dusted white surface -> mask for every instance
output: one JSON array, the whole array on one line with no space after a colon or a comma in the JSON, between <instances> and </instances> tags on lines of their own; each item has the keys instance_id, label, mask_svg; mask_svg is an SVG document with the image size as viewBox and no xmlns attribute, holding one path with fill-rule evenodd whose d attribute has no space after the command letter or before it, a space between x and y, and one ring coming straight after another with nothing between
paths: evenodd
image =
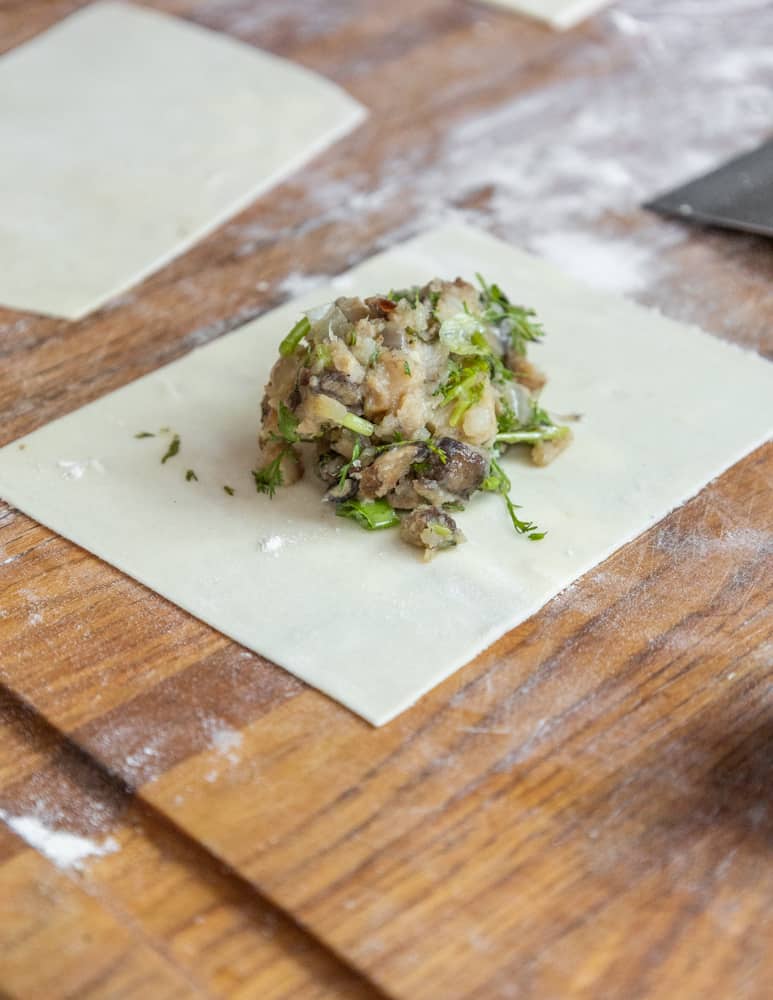
<instances>
[{"instance_id":1,"label":"dusted white surface","mask_svg":"<svg viewBox=\"0 0 773 1000\"><path fill-rule=\"evenodd\" d=\"M766 438L773 423L773 370L762 359L619 298L588 289L549 265L474 229L448 225L375 257L337 279L168 366L49 425L0 451L0 495L28 514L115 565L215 627L323 690L375 724L386 722L614 550L645 529ZM438 276L472 275L477 270L538 310L549 334L531 354L551 376L543 400L559 412L583 412L572 447L547 469L536 468L524 455L505 459L516 501L550 534L537 544L514 534L500 497L478 495L459 518L469 542L427 564L392 531L368 534L320 503L320 488L312 477L270 499L256 494L252 480L259 401L279 341L304 309L343 293L366 294ZM166 426L181 434L180 455L160 465L169 437L136 440L133 434ZM200 482L185 482L187 468L195 469Z\"/></svg>"},{"instance_id":2,"label":"dusted white surface","mask_svg":"<svg viewBox=\"0 0 773 1000\"><path fill-rule=\"evenodd\" d=\"M149 9L116 3L95 3L0 59L0 305L76 319L149 274L356 125L365 116L362 107L333 83L299 66L224 36Z\"/></svg>"},{"instance_id":3,"label":"dusted white surface","mask_svg":"<svg viewBox=\"0 0 773 1000\"><path fill-rule=\"evenodd\" d=\"M572 27L596 11L608 5L612 0L484 0L484 2L500 7L512 10L547 22L556 28L565 29Z\"/></svg>"}]
</instances>

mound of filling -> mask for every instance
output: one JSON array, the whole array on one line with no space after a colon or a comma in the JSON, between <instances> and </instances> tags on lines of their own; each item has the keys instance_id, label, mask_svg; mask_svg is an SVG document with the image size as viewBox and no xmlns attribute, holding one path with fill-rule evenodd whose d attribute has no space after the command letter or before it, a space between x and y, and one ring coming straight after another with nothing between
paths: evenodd
<instances>
[{"instance_id":1,"label":"mound of filling","mask_svg":"<svg viewBox=\"0 0 773 1000\"><path fill-rule=\"evenodd\" d=\"M283 340L262 400L261 465L254 473L257 490L274 497L277 487L294 484L311 463L335 512L370 530L398 527L403 540L430 553L455 546L465 539L454 517L478 490L502 494L513 529L535 541L545 536L533 522L521 518L510 495L511 484L498 459L509 446L529 447L532 462L543 467L571 443L571 430L555 420L538 404L545 377L527 357L527 348L544 334L532 310L513 304L497 285L487 283L478 275L479 289L460 278L397 290L367 298L340 298L303 316Z\"/></svg>"}]
</instances>

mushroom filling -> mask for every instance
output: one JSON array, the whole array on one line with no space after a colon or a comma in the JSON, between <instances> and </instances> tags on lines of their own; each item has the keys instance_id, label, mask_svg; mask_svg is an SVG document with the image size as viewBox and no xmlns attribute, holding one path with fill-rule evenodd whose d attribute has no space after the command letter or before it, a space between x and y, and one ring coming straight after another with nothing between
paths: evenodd
<instances>
[{"instance_id":1,"label":"mushroom filling","mask_svg":"<svg viewBox=\"0 0 773 1000\"><path fill-rule=\"evenodd\" d=\"M279 486L290 485L303 475L305 446L316 449L314 467L337 514L372 530L400 525L400 537L430 554L465 540L450 512L457 512L479 490L502 494L514 529L535 541L545 536L533 522L519 518L510 495L511 483L497 459L511 446L527 447L535 464L546 465L569 445L572 431L554 420L538 403L545 377L526 356L528 345L544 336L532 310L513 304L498 286L478 278L480 289L462 279L440 280L367 298L342 298L304 315L283 340L262 400L261 465L254 473L257 490L272 497Z\"/></svg>"}]
</instances>

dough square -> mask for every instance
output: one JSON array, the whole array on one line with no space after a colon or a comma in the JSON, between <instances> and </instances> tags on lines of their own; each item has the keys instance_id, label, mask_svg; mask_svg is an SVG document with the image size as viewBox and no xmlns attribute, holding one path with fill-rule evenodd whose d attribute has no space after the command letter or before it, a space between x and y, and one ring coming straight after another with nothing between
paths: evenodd
<instances>
[{"instance_id":1,"label":"dough square","mask_svg":"<svg viewBox=\"0 0 773 1000\"><path fill-rule=\"evenodd\" d=\"M747 352L621 298L586 288L547 263L474 229L451 224L373 257L318 289L61 419L0 450L0 495L27 514L97 555L244 645L264 655L377 725L388 721L583 574L700 490L706 483L767 439L773 422L773 368ZM440 276L471 276L477 271L538 312L548 333L532 354L550 376L543 398L547 408L583 414L571 448L545 469L513 453L503 460L524 513L549 532L539 543L515 535L500 497L477 495L458 518L469 542L426 563L392 531L369 533L333 514L309 470L304 480L270 498L256 494L250 471L255 464L259 403L279 342L304 310L343 294L368 294ZM171 436L135 437L165 427L180 435L180 454L161 464Z\"/></svg>"},{"instance_id":2,"label":"dough square","mask_svg":"<svg viewBox=\"0 0 773 1000\"><path fill-rule=\"evenodd\" d=\"M363 108L336 85L302 67L228 37L149 9L110 2L91 4L0 59L0 305L76 319L147 276L358 124L366 116Z\"/></svg>"},{"instance_id":3,"label":"dough square","mask_svg":"<svg viewBox=\"0 0 773 1000\"><path fill-rule=\"evenodd\" d=\"M612 0L483 0L483 2L502 8L508 9L546 22L557 29L569 29L610 3Z\"/></svg>"}]
</instances>

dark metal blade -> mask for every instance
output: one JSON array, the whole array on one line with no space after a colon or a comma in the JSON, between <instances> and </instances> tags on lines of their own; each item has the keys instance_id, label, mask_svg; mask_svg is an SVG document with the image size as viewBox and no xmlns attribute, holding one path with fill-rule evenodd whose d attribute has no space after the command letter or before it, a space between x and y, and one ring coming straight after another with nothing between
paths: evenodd
<instances>
[{"instance_id":1,"label":"dark metal blade","mask_svg":"<svg viewBox=\"0 0 773 1000\"><path fill-rule=\"evenodd\" d=\"M773 236L773 138L761 146L730 161L711 172L645 203L645 208L664 214L678 217L684 221L715 225L769 236Z\"/></svg>"}]
</instances>

